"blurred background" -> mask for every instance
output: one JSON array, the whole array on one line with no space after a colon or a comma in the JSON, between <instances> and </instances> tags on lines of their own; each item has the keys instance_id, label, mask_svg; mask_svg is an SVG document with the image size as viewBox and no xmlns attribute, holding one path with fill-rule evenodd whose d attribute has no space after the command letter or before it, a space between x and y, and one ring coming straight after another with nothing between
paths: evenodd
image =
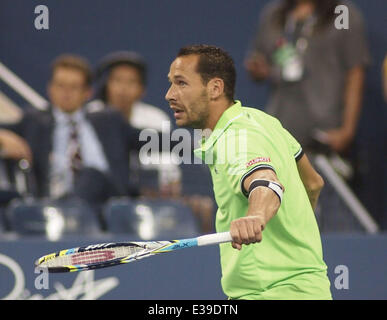
<instances>
[{"instance_id":1,"label":"blurred background","mask_svg":"<svg viewBox=\"0 0 387 320\"><path fill-rule=\"evenodd\" d=\"M0 234L0 298L61 298L80 283L97 285L97 280L105 281L97 295L83 293L67 296L73 299L82 297L116 299L224 299L219 283L220 269L216 248L204 248L191 253L180 252L168 257L158 257L152 262L146 261L128 266L132 270L131 288L125 287L125 266L114 273L105 270L88 276L57 277L63 288L50 286L49 291L39 291L34 284L37 274L33 274L32 261L41 255L64 248L103 241L167 239L188 237L213 231L213 221L216 210L208 168L201 164L193 165L142 167L136 160L138 154L130 152L130 186L126 193L115 194L96 208L82 197L59 198L35 196L31 186L33 168L29 162L1 157L3 172L0 182L4 200L1 207ZM173 116L164 97L168 87L167 72L180 47L190 44L205 43L222 47L234 58L237 73L236 98L244 105L266 110L273 90L273 83L269 81L256 82L248 70L247 61L257 49L256 39L260 32L263 10L271 1L161 1L153 0L137 1L115 0L20 1L2 0L0 4L0 120L7 129L20 120L21 112L46 109L50 99L47 92L52 73L51 64L59 56L66 54L81 56L88 60L93 71L107 63L110 72L117 61L144 63L147 75L140 101L163 112L163 117L154 112L155 123L169 118L174 129ZM387 6L384 0L352 0L364 23L364 42L369 53L364 64L364 87L358 124L353 139L346 150L334 150L320 141L320 147L312 151L317 170L325 177L327 193L316 213L323 241L324 255L329 268L333 297L339 299L387 299L387 279L381 267L387 263L387 165L387 95L384 91L387 77L385 59L387 52ZM196 279L193 284L185 280L173 286L156 275L159 269L180 265L179 270L190 269L188 279ZM36 29L36 20L43 12L35 9L42 4L48 9L48 28ZM87 102L98 102L98 93L105 78L101 77L92 82L93 94ZM338 266L346 266L349 274L349 288L336 278L342 274ZM195 259L195 254L208 264L204 271ZM143 279L142 270L154 276ZM148 125L137 125L130 121L134 127L143 128ZM351 52L347 52L345 59L351 60ZM136 58L126 52L136 52ZM350 10L349 29L352 20Z\"/></svg>"}]
</instances>

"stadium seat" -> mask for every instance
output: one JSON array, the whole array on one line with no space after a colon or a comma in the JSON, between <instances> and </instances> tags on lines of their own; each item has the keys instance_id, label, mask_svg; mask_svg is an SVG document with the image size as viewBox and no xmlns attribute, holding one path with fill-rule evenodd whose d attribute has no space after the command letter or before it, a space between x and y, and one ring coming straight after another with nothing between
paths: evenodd
<instances>
[{"instance_id":1,"label":"stadium seat","mask_svg":"<svg viewBox=\"0 0 387 320\"><path fill-rule=\"evenodd\" d=\"M139 185L143 188L153 189L157 190L159 182L158 171L157 169L149 169L145 170L140 168L138 171L139 177Z\"/></svg>"},{"instance_id":2,"label":"stadium seat","mask_svg":"<svg viewBox=\"0 0 387 320\"><path fill-rule=\"evenodd\" d=\"M199 230L195 218L190 208L180 202L172 200L156 199L150 200L138 200L135 204L135 211L138 218L138 223L136 227L137 232L142 239L164 239L168 240L194 236L199 234Z\"/></svg>"},{"instance_id":3,"label":"stadium seat","mask_svg":"<svg viewBox=\"0 0 387 320\"><path fill-rule=\"evenodd\" d=\"M207 195L213 197L213 186L210 172L206 164L194 164L196 165L188 164L181 165L182 172L182 176L183 194L187 195L192 194L203 195Z\"/></svg>"},{"instance_id":4,"label":"stadium seat","mask_svg":"<svg viewBox=\"0 0 387 320\"><path fill-rule=\"evenodd\" d=\"M43 200L37 200L30 198L25 199L16 199L11 202L6 211L6 219L11 231L21 235L35 235L46 236L48 240L58 240L64 236L85 235L91 235L98 234L100 229L96 213L86 204L82 201L78 199L69 199L57 201Z\"/></svg>"},{"instance_id":5,"label":"stadium seat","mask_svg":"<svg viewBox=\"0 0 387 320\"><path fill-rule=\"evenodd\" d=\"M126 197L114 197L109 199L107 203L104 207L103 212L104 219L106 223L108 232L116 234L125 233L135 233L136 217L134 209L134 204L130 198Z\"/></svg>"},{"instance_id":6,"label":"stadium seat","mask_svg":"<svg viewBox=\"0 0 387 320\"><path fill-rule=\"evenodd\" d=\"M109 232L118 233L128 233L139 239L146 240L167 240L174 239L197 236L199 231L195 218L190 208L183 204L174 200L154 199L131 200L127 198L111 199L105 208L105 217Z\"/></svg>"}]
</instances>

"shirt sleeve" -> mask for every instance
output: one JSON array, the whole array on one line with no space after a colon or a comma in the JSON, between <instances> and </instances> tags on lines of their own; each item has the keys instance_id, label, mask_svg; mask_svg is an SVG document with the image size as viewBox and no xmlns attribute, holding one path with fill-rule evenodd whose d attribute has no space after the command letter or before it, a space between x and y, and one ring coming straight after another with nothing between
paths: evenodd
<instances>
[{"instance_id":1,"label":"shirt sleeve","mask_svg":"<svg viewBox=\"0 0 387 320\"><path fill-rule=\"evenodd\" d=\"M300 160L304 153L304 152L301 145L300 144L289 132L289 131L284 128L283 127L285 138L296 161Z\"/></svg>"},{"instance_id":2,"label":"shirt sleeve","mask_svg":"<svg viewBox=\"0 0 387 320\"><path fill-rule=\"evenodd\" d=\"M270 143L265 137L252 130L240 129L235 130L228 130L226 135L217 143L218 148L217 153L217 162L222 163L223 162L221 158L222 154L225 155L225 171L222 173L227 176L227 178L236 193L240 192L247 197L248 195L247 191L244 189L243 184L245 180L249 175L258 170L267 169L272 170L276 173L275 165L270 155Z\"/></svg>"}]
</instances>

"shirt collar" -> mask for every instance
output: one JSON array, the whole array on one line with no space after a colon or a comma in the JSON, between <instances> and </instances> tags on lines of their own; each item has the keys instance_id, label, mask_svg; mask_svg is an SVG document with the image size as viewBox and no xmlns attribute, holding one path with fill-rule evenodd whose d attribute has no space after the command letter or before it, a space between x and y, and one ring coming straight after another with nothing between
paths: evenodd
<instances>
[{"instance_id":1,"label":"shirt collar","mask_svg":"<svg viewBox=\"0 0 387 320\"><path fill-rule=\"evenodd\" d=\"M78 124L84 119L84 113L82 110L82 109L76 111L71 114L66 113L62 111L57 107L54 106L53 110L53 114L54 118L57 123L66 124L68 124L71 120Z\"/></svg>"},{"instance_id":2,"label":"shirt collar","mask_svg":"<svg viewBox=\"0 0 387 320\"><path fill-rule=\"evenodd\" d=\"M210 136L205 140L204 136L201 142L199 142L200 147L194 150L195 155L203 159L206 151L210 150L219 138L232 123L241 116L243 111L242 106L240 101L236 100L234 104L224 111L215 126L213 131Z\"/></svg>"}]
</instances>

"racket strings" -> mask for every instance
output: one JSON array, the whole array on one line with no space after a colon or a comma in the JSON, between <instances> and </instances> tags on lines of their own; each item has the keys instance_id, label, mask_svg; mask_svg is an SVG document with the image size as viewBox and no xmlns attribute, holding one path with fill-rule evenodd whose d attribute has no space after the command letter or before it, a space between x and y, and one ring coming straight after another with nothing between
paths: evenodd
<instances>
[{"instance_id":1,"label":"racket strings","mask_svg":"<svg viewBox=\"0 0 387 320\"><path fill-rule=\"evenodd\" d=\"M93 249L81 251L77 251L70 253L56 256L45 261L40 264L41 267L53 268L57 267L79 265L84 265L101 264L106 262L119 260L122 259L132 260L140 259L166 244L163 242L143 242L141 243L134 243L126 244L121 246L109 247L101 249Z\"/></svg>"},{"instance_id":2,"label":"racket strings","mask_svg":"<svg viewBox=\"0 0 387 320\"><path fill-rule=\"evenodd\" d=\"M109 248L90 250L86 251L76 252L66 255L58 256L52 259L46 261L41 264L42 267L56 267L72 265L86 265L90 264L106 262L112 260L123 258L130 255L134 255L139 253L145 250L144 248L136 245L130 245L126 246L122 246L113 248Z\"/></svg>"}]
</instances>

